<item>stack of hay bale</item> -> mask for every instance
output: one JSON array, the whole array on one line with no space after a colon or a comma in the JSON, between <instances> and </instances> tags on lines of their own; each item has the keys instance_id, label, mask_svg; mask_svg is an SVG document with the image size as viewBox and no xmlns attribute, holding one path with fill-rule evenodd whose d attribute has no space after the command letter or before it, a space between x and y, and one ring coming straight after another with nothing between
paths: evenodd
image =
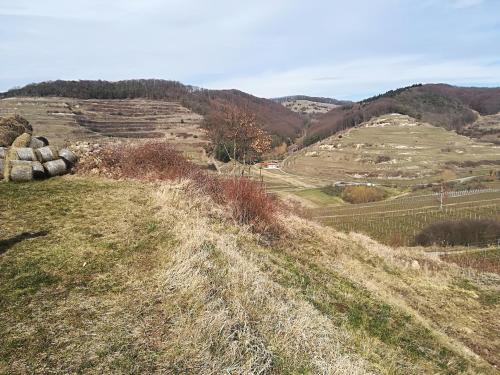
<instances>
[{"instance_id":1,"label":"stack of hay bale","mask_svg":"<svg viewBox=\"0 0 500 375\"><path fill-rule=\"evenodd\" d=\"M36 137L32 136L32 127L26 120L19 116L15 115L7 118L0 118L0 178L9 181L22 182L62 175L68 173L75 164L77 160L76 155L71 151L67 149L57 149L49 145L48 140L44 137Z\"/></svg>"}]
</instances>

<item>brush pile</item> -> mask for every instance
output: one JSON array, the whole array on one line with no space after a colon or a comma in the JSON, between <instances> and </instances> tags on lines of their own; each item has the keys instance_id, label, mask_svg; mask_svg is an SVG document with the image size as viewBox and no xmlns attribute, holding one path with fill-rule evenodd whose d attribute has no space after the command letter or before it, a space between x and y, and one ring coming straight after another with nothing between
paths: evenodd
<instances>
[{"instance_id":1,"label":"brush pile","mask_svg":"<svg viewBox=\"0 0 500 375\"><path fill-rule=\"evenodd\" d=\"M39 137L32 136L32 128L28 121L17 115L4 118L0 118L0 180L19 182L24 182L62 175L69 173L77 161L76 155L68 149L58 149L49 145L48 140L44 137Z\"/></svg>"}]
</instances>

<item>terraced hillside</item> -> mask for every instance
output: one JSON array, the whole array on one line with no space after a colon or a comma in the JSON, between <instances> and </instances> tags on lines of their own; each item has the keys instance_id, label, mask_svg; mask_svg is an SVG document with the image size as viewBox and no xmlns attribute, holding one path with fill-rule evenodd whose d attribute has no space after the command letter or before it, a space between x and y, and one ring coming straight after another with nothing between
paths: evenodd
<instances>
[{"instance_id":1,"label":"terraced hillside","mask_svg":"<svg viewBox=\"0 0 500 375\"><path fill-rule=\"evenodd\" d=\"M352 102L339 100L331 98L318 97L314 97L302 95L296 95L290 96L276 98L272 99L272 100L297 113L312 115L322 114L327 112L337 107L348 104L352 104Z\"/></svg>"},{"instance_id":2,"label":"terraced hillside","mask_svg":"<svg viewBox=\"0 0 500 375\"><path fill-rule=\"evenodd\" d=\"M257 97L235 89L217 90L210 90L181 84L181 82L152 79L135 79L133 80L114 81L90 80L68 81L59 80L35 83L0 94L0 98L25 97L61 97L79 99L115 100L120 99L139 99L158 100L173 103L179 103L193 112L203 116L220 110L221 106L230 104L254 113L262 128L271 134L283 139L294 139L302 134L305 119L299 114L289 110L273 100Z\"/></svg>"},{"instance_id":3,"label":"terraced hillside","mask_svg":"<svg viewBox=\"0 0 500 375\"><path fill-rule=\"evenodd\" d=\"M439 180L444 169L452 169L458 178L488 173L500 164L500 146L476 141L448 130L418 121L411 117L398 114L389 114L371 120L358 127L350 129L304 149L286 159L283 164L284 171L296 175L320 178L331 183L339 180L366 181L380 183L407 184L425 183Z\"/></svg>"},{"instance_id":4,"label":"terraced hillside","mask_svg":"<svg viewBox=\"0 0 500 375\"><path fill-rule=\"evenodd\" d=\"M500 113L497 114L482 116L475 122L471 125L465 128L461 133L473 138L481 141L493 143L499 145L500 143Z\"/></svg>"},{"instance_id":5,"label":"terraced hillside","mask_svg":"<svg viewBox=\"0 0 500 375\"><path fill-rule=\"evenodd\" d=\"M99 134L94 133L87 129L80 126L77 122L74 114L70 109L69 104L75 102L71 99L53 98L11 98L0 100L0 116L16 113L26 118L33 126L35 135L43 135L50 139L53 144L60 145L69 140L91 140L99 138Z\"/></svg>"},{"instance_id":6,"label":"terraced hillside","mask_svg":"<svg viewBox=\"0 0 500 375\"><path fill-rule=\"evenodd\" d=\"M164 138L175 141L178 137L188 141L199 142L203 134L199 128L203 116L195 114L178 103L152 100L132 99L134 100L92 100L78 101L70 108L75 114L76 121L82 126L93 132L109 137L140 138Z\"/></svg>"},{"instance_id":7,"label":"terraced hillside","mask_svg":"<svg viewBox=\"0 0 500 375\"><path fill-rule=\"evenodd\" d=\"M202 116L194 113L176 102L156 100L138 99L110 100L88 100L52 97L40 98L22 97L24 98L9 98L0 100L0 116L12 113L17 113L28 119L32 123L35 134L45 135L55 144L63 144L70 141L89 140L98 142L125 139L162 138L182 148L199 148L205 141L204 134L200 127Z\"/></svg>"},{"instance_id":8,"label":"terraced hillside","mask_svg":"<svg viewBox=\"0 0 500 375\"><path fill-rule=\"evenodd\" d=\"M325 113L329 111L334 108L338 107L340 105L329 103L325 103L308 100L301 100L298 99L294 100L290 100L282 102L281 104L292 111L304 114L312 114Z\"/></svg>"}]
</instances>

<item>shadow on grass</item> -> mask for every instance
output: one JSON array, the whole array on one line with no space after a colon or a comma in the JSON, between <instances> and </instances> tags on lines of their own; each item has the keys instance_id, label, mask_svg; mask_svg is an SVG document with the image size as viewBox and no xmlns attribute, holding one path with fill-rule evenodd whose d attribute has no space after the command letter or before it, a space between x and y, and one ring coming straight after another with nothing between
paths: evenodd
<instances>
[{"instance_id":1,"label":"shadow on grass","mask_svg":"<svg viewBox=\"0 0 500 375\"><path fill-rule=\"evenodd\" d=\"M49 232L50 231L44 230L43 231L31 232L25 232L4 240L0 240L0 256L4 253L9 249L16 244L25 240L46 236Z\"/></svg>"}]
</instances>

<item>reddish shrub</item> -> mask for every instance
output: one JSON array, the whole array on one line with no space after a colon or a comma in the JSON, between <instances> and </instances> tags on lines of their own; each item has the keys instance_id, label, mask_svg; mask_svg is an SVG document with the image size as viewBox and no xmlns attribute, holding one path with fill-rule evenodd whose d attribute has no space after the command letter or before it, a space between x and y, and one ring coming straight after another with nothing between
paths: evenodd
<instances>
[{"instance_id":1,"label":"reddish shrub","mask_svg":"<svg viewBox=\"0 0 500 375\"><path fill-rule=\"evenodd\" d=\"M241 178L232 178L224 180L223 187L224 195L226 202L232 209L232 216L238 223L250 225L260 231L265 231L269 229L275 230L271 227L275 221L276 205L275 201L265 192L259 184L247 178L239 177Z\"/></svg>"}]
</instances>

